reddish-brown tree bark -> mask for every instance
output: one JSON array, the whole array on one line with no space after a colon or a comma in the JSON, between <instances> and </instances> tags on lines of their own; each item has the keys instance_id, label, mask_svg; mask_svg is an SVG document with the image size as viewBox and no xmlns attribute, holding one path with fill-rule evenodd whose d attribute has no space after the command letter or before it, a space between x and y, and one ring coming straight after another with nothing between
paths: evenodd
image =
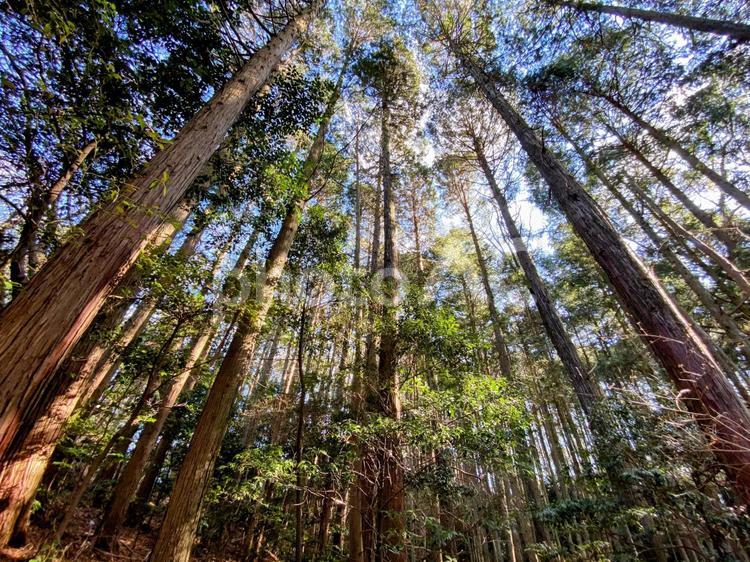
<instances>
[{"instance_id":1,"label":"reddish-brown tree bark","mask_svg":"<svg viewBox=\"0 0 750 562\"><path fill-rule=\"evenodd\" d=\"M151 240L164 218L184 196L185 192L221 142L248 102L275 69L307 20L304 14L290 20L289 24L251 57L243 67L184 128L167 147L151 160L142 174L125 183L119 198L90 217L82 226L82 235L66 244L45 265L21 293L0 315L0 451L4 451L23 420L23 413L51 384L50 378L88 328L109 294L133 264L142 250Z\"/></svg>"},{"instance_id":2,"label":"reddish-brown tree bark","mask_svg":"<svg viewBox=\"0 0 750 562\"><path fill-rule=\"evenodd\" d=\"M238 393L243 378L250 369L254 355L257 338L265 322L266 315L273 301L274 291L284 269L288 254L297 232L305 203L301 194L292 202L266 259L264 276L258 280L257 291L243 307L237 322L238 327L212 386L172 493L160 534L151 557L151 562L185 561L189 560L205 494L210 482L215 460L228 425L232 405ZM318 167L325 143L325 137L343 81L343 69L338 84L331 96L314 141L303 166L302 179L309 186L318 172Z\"/></svg>"},{"instance_id":3,"label":"reddish-brown tree bark","mask_svg":"<svg viewBox=\"0 0 750 562\"><path fill-rule=\"evenodd\" d=\"M72 355L55 374L54 395L40 401L29 411L25 412L26 426L17 433L14 440L6 451L6 457L0 467L0 501L5 507L0 514L0 545L5 545L15 535L14 543L21 543L26 534L25 521L18 519L31 502L51 459L57 443L62 435L65 423L77 408L85 403L87 399L97 388L102 387L113 365L113 357L119 356L111 345L105 344L94 332L79 343ZM147 301L140 305L123 327L119 345L126 346L135 339L145 325L153 310L153 302ZM121 320L129 306L125 305L112 307L95 329L114 329ZM162 228L155 242L160 245L174 234L176 227L171 221ZM182 207L175 217L177 223L183 223L188 213L188 207ZM135 278L126 283L131 286L138 282Z\"/></svg>"},{"instance_id":4,"label":"reddish-brown tree bark","mask_svg":"<svg viewBox=\"0 0 750 562\"><path fill-rule=\"evenodd\" d=\"M384 250L383 255L383 301L378 370L378 412L387 417L398 421L401 416L400 381L397 369L398 359L396 347L398 338L397 317L399 281L399 262L396 241L396 210L394 190L390 161L390 110L388 97L382 99L381 155L383 195ZM404 510L405 506L404 475L400 438L397 434L384 435L382 444L377 452L379 459L380 473L378 482L377 513L376 517L378 536L376 552L379 560L397 562L406 562L407 554L404 542L405 527Z\"/></svg>"},{"instance_id":5,"label":"reddish-brown tree bark","mask_svg":"<svg viewBox=\"0 0 750 562\"><path fill-rule=\"evenodd\" d=\"M516 137L549 186L552 193L578 235L585 243L605 274L643 340L647 344L679 390L682 401L692 413L706 435L708 442L725 469L741 502L750 504L750 414L744 404L729 385L711 350L665 294L663 289L626 245L604 213L580 184L562 165L500 91L497 85L477 61L460 47L452 37L448 35L450 48Z\"/></svg>"}]
</instances>

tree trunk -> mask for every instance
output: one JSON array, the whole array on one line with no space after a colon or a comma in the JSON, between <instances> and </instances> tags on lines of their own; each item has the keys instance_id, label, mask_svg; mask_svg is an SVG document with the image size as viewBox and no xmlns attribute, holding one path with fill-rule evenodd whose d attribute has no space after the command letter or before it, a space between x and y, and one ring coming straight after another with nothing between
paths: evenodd
<instances>
[{"instance_id":1,"label":"tree trunk","mask_svg":"<svg viewBox=\"0 0 750 562\"><path fill-rule=\"evenodd\" d=\"M740 42L750 41L750 26L745 24L702 17L685 15L674 13L618 6L605 5L587 2L568 1L554 2L581 11L607 14L627 18L633 18L672 26L689 30L727 36Z\"/></svg>"},{"instance_id":2,"label":"tree trunk","mask_svg":"<svg viewBox=\"0 0 750 562\"><path fill-rule=\"evenodd\" d=\"M112 437L99 454L90 462L76 487L68 499L63 516L55 532L54 540L58 541L64 536L73 515L85 493L93 481L99 469L105 461L113 448L120 444L123 439L129 442L139 425L138 418L151 401L159 385L160 380L159 373L166 351L176 336L179 328L179 323L172 332L170 336L163 344L156 360L149 373L142 395L134 406L128 419Z\"/></svg>"},{"instance_id":3,"label":"tree trunk","mask_svg":"<svg viewBox=\"0 0 750 562\"><path fill-rule=\"evenodd\" d=\"M111 381L120 365L121 356L131 343L137 340L153 314L156 303L146 295L123 326L119 341L114 345L110 342L100 341L99 334L91 331L97 327L96 323L77 345L61 369L65 369L72 363L70 370L75 378L83 376L90 377L93 382L88 384L79 398L79 407L84 407L99 400ZM177 229L177 225L184 225L192 203L184 201L172 215L172 219L161 227L154 243L155 251L160 252L170 242ZM121 304L111 307L105 314L102 324L113 327L119 326L130 308L130 300L126 299ZM186 260L193 255L204 229L192 229L186 236L177 252ZM126 294L137 291L141 283L140 273L132 269L118 288L118 293ZM81 361L75 362L75 357L81 357Z\"/></svg>"},{"instance_id":4,"label":"tree trunk","mask_svg":"<svg viewBox=\"0 0 750 562\"><path fill-rule=\"evenodd\" d=\"M29 281L29 263L40 227L46 213L53 206L74 175L92 151L96 148L97 142L93 140L85 145L54 184L41 193L36 189L32 190L32 194L25 214L24 221L16 246L0 263L0 269L5 266L6 260L10 260L11 281L17 284L13 291L16 295L21 287Z\"/></svg>"},{"instance_id":5,"label":"tree trunk","mask_svg":"<svg viewBox=\"0 0 750 562\"><path fill-rule=\"evenodd\" d=\"M289 250L297 232L305 202L301 194L291 204L266 260L264 276L260 279L257 294L251 296L250 302L245 303L238 319L238 327L212 386L176 482L162 527L151 557L151 562L188 562L197 529L204 497L210 483L214 465L223 438L228 426L232 405L239 391L242 379L251 368L257 337L265 323L266 315L273 301L274 291L285 266ZM325 136L339 95L344 74L343 69L337 87L332 94L313 143L303 167L302 176L308 187L316 176L325 141Z\"/></svg>"},{"instance_id":6,"label":"tree trunk","mask_svg":"<svg viewBox=\"0 0 750 562\"><path fill-rule=\"evenodd\" d=\"M424 268L420 235L418 213L418 205L416 187L414 186L411 191L410 195L411 211L412 224L414 233L415 250L417 263L417 271L420 277L424 274Z\"/></svg>"},{"instance_id":7,"label":"tree trunk","mask_svg":"<svg viewBox=\"0 0 750 562\"><path fill-rule=\"evenodd\" d=\"M178 435L180 424L184 417L185 411L184 407L175 412L174 407L168 419L160 441L150 460L148 467L137 489L134 500L129 511L128 518L130 525L140 520L139 516L145 513L147 504L152 494L154 486L166 459L167 455L171 450L174 442ZM197 378L191 377L183 389L183 395L186 399L197 382ZM204 361L209 350L207 345L199 362Z\"/></svg>"},{"instance_id":8,"label":"tree trunk","mask_svg":"<svg viewBox=\"0 0 750 562\"><path fill-rule=\"evenodd\" d=\"M376 473L372 456L373 452L366 443L355 443L359 451L359 457L354 461L353 471L357 478L350 498L351 506L349 517L349 562L371 562L374 546L374 531L375 525L373 508ZM364 368L356 380L360 388L353 388L352 405L354 413L360 419L365 410L372 411L376 406L377 399L376 382L378 372L377 335L373 327L376 320L377 304L371 296L367 313L367 322L370 327L365 340ZM372 240L370 245L369 266L370 279L374 279L380 269L381 233L383 158L381 153L378 165L378 186L374 199Z\"/></svg>"},{"instance_id":9,"label":"tree trunk","mask_svg":"<svg viewBox=\"0 0 750 562\"><path fill-rule=\"evenodd\" d=\"M493 330L495 349L497 353L502 374L508 380L512 380L512 371L510 359L504 334L503 333L500 317L494 298L494 293L491 286L487 267L477 235L466 195L461 185L460 188L459 198L466 217L475 251L477 261L479 268L484 290Z\"/></svg>"},{"instance_id":10,"label":"tree trunk","mask_svg":"<svg viewBox=\"0 0 750 562\"><path fill-rule=\"evenodd\" d=\"M379 413L396 421L401 418L400 385L397 367L397 317L399 278L396 239L397 223L394 190L390 165L390 110L387 97L382 100L381 155L382 164L384 227L383 287L384 299L382 314L383 326L381 330L378 373ZM404 543L405 524L404 515L404 479L400 437L396 435L386 435L383 439L383 448L379 451L381 472L378 493L378 559L384 561L405 562L407 555Z\"/></svg>"},{"instance_id":11,"label":"tree trunk","mask_svg":"<svg viewBox=\"0 0 750 562\"><path fill-rule=\"evenodd\" d=\"M23 420L23 413L49 386L51 377L92 322L106 298L130 268L168 214L180 200L256 91L264 84L309 18L309 11L292 19L284 29L251 57L245 65L183 129L170 144L150 161L143 173L124 185L125 195L94 214L82 226L82 236L66 244L45 265L24 290L0 315L0 450L4 451Z\"/></svg>"},{"instance_id":12,"label":"tree trunk","mask_svg":"<svg viewBox=\"0 0 750 562\"><path fill-rule=\"evenodd\" d=\"M671 303L660 286L627 247L605 215L574 177L565 169L502 94L480 66L451 40L451 49L459 57L478 85L517 138L550 187L551 191L576 232L586 244L603 270L636 328L679 390L682 401L694 415L706 435L712 449L722 464L742 503L750 503L750 413L732 389L715 361L713 353Z\"/></svg>"},{"instance_id":13,"label":"tree trunk","mask_svg":"<svg viewBox=\"0 0 750 562\"><path fill-rule=\"evenodd\" d=\"M303 523L304 497L303 482L304 476L301 470L301 465L303 453L303 447L305 416L305 404L307 393L304 365L305 337L307 306L307 300L309 296L309 286L303 293L303 300L299 326L297 356L297 363L300 394L297 412L297 423L295 445L296 498L295 505L295 562L302 562L304 547L304 530Z\"/></svg>"},{"instance_id":14,"label":"tree trunk","mask_svg":"<svg viewBox=\"0 0 750 562\"><path fill-rule=\"evenodd\" d=\"M327 472L324 482L325 489L323 491L323 495L317 541L316 550L316 555L325 555L326 551L328 547L331 523L333 518L334 501L333 479L330 472Z\"/></svg>"},{"instance_id":15,"label":"tree trunk","mask_svg":"<svg viewBox=\"0 0 750 562\"><path fill-rule=\"evenodd\" d=\"M354 445L359 451L359 457L353 462L352 471L355 477L349 496L350 507L348 516L349 562L369 562L371 547L372 514L371 509L372 475L371 464L368 460L369 451L365 443L355 443ZM371 327L367 334L365 345L364 365L358 365L352 387L352 411L356 420L361 421L365 406L370 400L373 393L372 382L377 374L377 357L374 331ZM369 260L369 271L372 276L377 272L380 252L381 208L380 190L378 188L375 199L375 207L373 211L373 228ZM373 325L375 318L375 303L370 301L367 313L369 326ZM355 253L355 265L359 265L359 255ZM382 176L379 172L379 183ZM382 157L380 163L382 169ZM363 312L359 312L361 318ZM362 196L358 193L358 198Z\"/></svg>"},{"instance_id":16,"label":"tree trunk","mask_svg":"<svg viewBox=\"0 0 750 562\"><path fill-rule=\"evenodd\" d=\"M212 386L173 490L166 516L151 558L152 562L188 561L201 510L202 502L209 485L215 460L228 425L232 405L241 385L242 379L252 366L256 340L265 322L266 315L272 303L274 291L284 267L288 252L299 225L303 204L298 200L290 209L271 249L265 266L265 276L255 298L250 302L245 304L238 320L238 327Z\"/></svg>"}]
</instances>

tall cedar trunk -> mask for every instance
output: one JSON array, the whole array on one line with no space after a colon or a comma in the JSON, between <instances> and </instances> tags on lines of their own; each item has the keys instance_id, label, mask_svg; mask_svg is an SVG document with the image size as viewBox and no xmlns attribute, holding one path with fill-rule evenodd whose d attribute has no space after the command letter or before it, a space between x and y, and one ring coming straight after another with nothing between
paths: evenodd
<instances>
[{"instance_id":1,"label":"tall cedar trunk","mask_svg":"<svg viewBox=\"0 0 750 562\"><path fill-rule=\"evenodd\" d=\"M346 521L348 529L348 536L349 558L350 562L363 562L362 523L360 505L361 503L358 476L361 466L359 459L355 459L352 464L352 471L354 479L348 490L346 498ZM360 302L355 302L355 353L350 398L352 414L355 420L360 421L362 411L363 373L361 336L363 308ZM355 233L354 264L355 273L359 275L361 264L362 217L363 213L360 180L359 157L360 153L359 136L359 130L355 137L355 177L354 181L355 197Z\"/></svg>"},{"instance_id":2,"label":"tall cedar trunk","mask_svg":"<svg viewBox=\"0 0 750 562\"><path fill-rule=\"evenodd\" d=\"M629 187L638 199L642 201L651 212L655 216L660 220L667 230L674 237L681 237L690 240L697 245L704 244L696 238L662 211L660 206L655 202L642 190L631 181ZM721 349L715 346L703 329L698 326L689 316L686 316L687 321L693 326L696 331L698 336L703 339L707 346L711 348L720 367L729 380L732 380L740 394L747 403L748 399L747 393L743 385L736 376L736 367ZM674 301L668 294L667 297ZM676 303L674 308L679 308Z\"/></svg>"},{"instance_id":3,"label":"tall cedar trunk","mask_svg":"<svg viewBox=\"0 0 750 562\"><path fill-rule=\"evenodd\" d=\"M479 138L473 134L473 144L475 153L499 208L513 245L515 254L523 269L536 303L546 331L566 369L575 393L583 409L593 435L598 457L613 485L620 490L629 505L634 505L637 499L631 486L622 479L622 472L628 466L627 453L627 443L612 431L614 420L607 405L603 401L599 389L589 380L582 362L550 298L545 285L539 276L534 263L521 237L510 212L506 198L498 186L485 155ZM643 523L650 529L649 521ZM661 549L656 545L661 554ZM654 535L656 542L658 537Z\"/></svg>"},{"instance_id":4,"label":"tall cedar trunk","mask_svg":"<svg viewBox=\"0 0 750 562\"><path fill-rule=\"evenodd\" d=\"M367 529L370 518L369 505L369 495L371 487L368 480L369 475L364 471L368 464L364 459L367 454L367 449L361 442L354 445L359 448L360 455L353 463L352 470L356 479L353 484L349 496L350 507L348 515L348 522L349 562L366 562L365 553L369 551L369 546ZM377 365L377 358L374 352L374 346L372 329L368 332L365 350L365 364L362 366L362 357L357 363L352 391L352 411L357 420L361 420L365 401L365 394L370 394L371 376ZM380 242L380 205L376 204L374 212L374 224L370 256L371 274L377 266ZM371 327L374 315L374 305L371 304L368 311L368 323ZM360 307L358 314L360 321L363 313ZM361 348L358 343L357 352L361 356ZM359 263L359 255L355 254L356 263ZM381 200L376 195L376 203Z\"/></svg>"},{"instance_id":5,"label":"tall cedar trunk","mask_svg":"<svg viewBox=\"0 0 750 562\"><path fill-rule=\"evenodd\" d=\"M372 397L375 393L373 389L377 371L378 358L377 349L377 335L374 330L369 330L365 344L365 360L364 397L366 401L370 402ZM370 257L370 275L373 280L378 273L380 266L382 219L382 185L380 185L375 196L376 204L373 213L374 222ZM377 304L372 300L368 312L368 325L373 325L377 311ZM382 155L379 162L379 179L382 184Z\"/></svg>"},{"instance_id":6,"label":"tall cedar trunk","mask_svg":"<svg viewBox=\"0 0 750 562\"><path fill-rule=\"evenodd\" d=\"M305 202L301 195L291 203L266 260L265 272L250 302L246 303L238 319L238 327L212 386L173 490L162 527L151 557L151 562L167 562L188 561L197 529L204 497L210 483L214 464L223 438L228 426L232 405L238 393L244 376L251 369L257 337L265 323L266 315L272 303L275 289L286 263L288 253L298 229ZM314 141L303 167L302 178L309 185L316 176L325 143L325 136L339 96L346 68L345 64L336 87L330 98Z\"/></svg>"},{"instance_id":7,"label":"tall cedar trunk","mask_svg":"<svg viewBox=\"0 0 750 562\"><path fill-rule=\"evenodd\" d=\"M655 139L663 145L676 153L686 163L692 168L703 175L716 185L722 192L731 197L747 209L750 209L750 197L729 180L711 168L691 152L682 146L679 142L657 127L648 122L612 95L598 93L594 94L607 101L614 107L627 116L642 129L646 131Z\"/></svg>"},{"instance_id":8,"label":"tall cedar trunk","mask_svg":"<svg viewBox=\"0 0 750 562\"><path fill-rule=\"evenodd\" d=\"M625 458L626 444L612 433L608 434L611 429L613 420L599 389L590 379L579 354L569 336L543 281L539 275L532 258L511 215L507 200L498 185L493 172L486 158L480 139L473 134L473 143L475 154L494 196L510 238L515 255L523 270L546 332L564 366L574 392L583 410L593 435L599 461L604 467L613 485L627 489L621 478L622 469L628 464ZM628 491L629 502L634 499ZM524 540L528 538L522 533ZM523 523L520 530L524 530Z\"/></svg>"},{"instance_id":9,"label":"tall cedar trunk","mask_svg":"<svg viewBox=\"0 0 750 562\"><path fill-rule=\"evenodd\" d=\"M333 491L329 489L332 484L329 476L327 481L328 487L324 492L321 508L320 520L317 539L316 552L320 554L324 554L328 547L329 538L331 523L334 513L334 499L332 495Z\"/></svg>"},{"instance_id":10,"label":"tall cedar trunk","mask_svg":"<svg viewBox=\"0 0 750 562\"><path fill-rule=\"evenodd\" d=\"M0 453L5 449L24 420L24 413L51 383L51 377L92 322L107 297L134 263L140 253L151 240L166 215L175 207L253 95L265 83L308 19L309 11L292 19L284 29L253 55L243 67L183 129L168 146L151 160L143 173L123 185L126 195L93 214L82 226L82 235L63 246L45 265L15 300L0 314Z\"/></svg>"},{"instance_id":11,"label":"tall cedar trunk","mask_svg":"<svg viewBox=\"0 0 750 562\"><path fill-rule=\"evenodd\" d=\"M381 154L382 165L384 229L383 275L384 297L382 313L383 326L381 330L378 373L379 413L396 421L401 418L400 386L397 368L397 314L399 279L396 234L397 225L394 190L390 165L390 110L388 98L382 99ZM390 434L384 437L382 449L378 451L380 472L378 495L378 545L377 554L379 560L386 561L405 562L408 556L404 544L405 523L404 516L404 478L402 462L401 443L398 435Z\"/></svg>"},{"instance_id":12,"label":"tall cedar trunk","mask_svg":"<svg viewBox=\"0 0 750 562\"><path fill-rule=\"evenodd\" d=\"M509 235L516 256L523 270L541 317L546 332L566 370L579 402L591 421L600 393L598 388L590 381L586 370L568 334L543 281L540 276L511 215L506 197L498 185L478 137L473 136L474 151L495 199Z\"/></svg>"},{"instance_id":13,"label":"tall cedar trunk","mask_svg":"<svg viewBox=\"0 0 750 562\"><path fill-rule=\"evenodd\" d=\"M603 270L636 328L679 390L683 402L694 414L716 456L724 466L741 502L750 503L750 413L732 389L715 361L712 351L693 330L689 323L672 305L662 288L627 247L605 215L591 197L545 146L541 140L499 91L493 81L476 62L451 41L451 47L489 100L517 138L550 187L551 191L576 232L586 244Z\"/></svg>"},{"instance_id":14,"label":"tall cedar trunk","mask_svg":"<svg viewBox=\"0 0 750 562\"><path fill-rule=\"evenodd\" d=\"M615 197L635 221L651 242L654 247L674 269L697 296L702 304L711 315L718 325L722 327L733 343L741 348L746 361L750 361L750 339L742 333L739 327L732 317L722 309L721 305L713 297L700 280L683 263L670 246L670 241L660 236L648 222L644 216L610 179L604 175L602 171L560 125L554 125L564 138L569 142L586 166Z\"/></svg>"},{"instance_id":15,"label":"tall cedar trunk","mask_svg":"<svg viewBox=\"0 0 750 562\"><path fill-rule=\"evenodd\" d=\"M0 261L0 268L4 267L6 259L10 261L11 281L17 284L13 293L17 293L21 286L25 285L29 279L29 263L31 259L31 254L43 220L50 208L55 205L60 195L83 163L96 147L98 143L94 140L85 145L78 153L58 179L46 189L33 189L26 211L22 228L16 245L6 258Z\"/></svg>"},{"instance_id":16,"label":"tall cedar trunk","mask_svg":"<svg viewBox=\"0 0 750 562\"><path fill-rule=\"evenodd\" d=\"M354 218L354 271L359 274L362 260L362 191L359 182L359 131L357 131L354 143ZM354 366L352 380L351 399L353 413L358 416L361 412L362 406L362 347L361 342L362 306L358 300L355 304L354 357Z\"/></svg>"},{"instance_id":17,"label":"tall cedar trunk","mask_svg":"<svg viewBox=\"0 0 750 562\"><path fill-rule=\"evenodd\" d=\"M57 443L62 435L65 423L75 410L87 385L95 385L96 381L90 376L80 376L67 389L63 394L58 394L44 413L25 436L21 444L13 447L12 453L3 464L0 480L0 496L7 506L0 514L0 543L6 544L11 537L18 518L25 506L32 500L52 457ZM132 332L131 326L142 325L146 322L137 322L143 318L135 316L136 324L131 322L125 327L124 336ZM148 313L153 309L149 306Z\"/></svg>"},{"instance_id":18,"label":"tall cedar trunk","mask_svg":"<svg viewBox=\"0 0 750 562\"><path fill-rule=\"evenodd\" d=\"M331 524L334 516L334 482L332 473L327 470L323 484L324 486L320 514L315 553L315 558L321 555L324 555L328 547Z\"/></svg>"},{"instance_id":19,"label":"tall cedar trunk","mask_svg":"<svg viewBox=\"0 0 750 562\"><path fill-rule=\"evenodd\" d=\"M146 505L151 497L156 482L166 460L167 455L172 449L173 444L178 435L180 426L186 412L186 408L182 407L176 411L173 407L168 418L160 441L149 462L148 467L137 489L128 517L131 524L140 520L140 516L146 512ZM191 377L183 389L183 397L187 397L198 381L196 377ZM205 360L210 348L206 346L200 359L199 364Z\"/></svg>"},{"instance_id":20,"label":"tall cedar trunk","mask_svg":"<svg viewBox=\"0 0 750 562\"><path fill-rule=\"evenodd\" d=\"M99 400L119 368L124 351L140 337L156 308L156 303L147 294L124 325L117 345L96 340L93 343L93 348L87 348L84 361L71 370L75 378L83 376L89 377L92 382L79 397L79 404L83 407ZM195 254L206 225L195 226L188 232L176 253L185 261ZM131 269L118 291L125 285L123 292L136 290L141 283L140 273ZM119 324L129 308L127 300L120 309L115 309L110 312L114 318L105 320L109 323ZM182 223L187 216L188 209L187 205L180 205L178 217ZM160 232L171 237L175 230L175 224L160 228ZM87 341L88 337L81 340L74 350L74 356L80 345ZM63 363L63 369L71 359Z\"/></svg>"},{"instance_id":21,"label":"tall cedar trunk","mask_svg":"<svg viewBox=\"0 0 750 562\"><path fill-rule=\"evenodd\" d=\"M65 424L77 407L82 406L89 391L102 385L103 378L107 375L107 358L114 352L93 333L80 342L71 358L55 373L55 395L34 406L41 415L35 416L35 423L29 427L22 428L6 451L8 455L0 467L0 501L5 507L0 514L0 546L7 544L13 534L24 535L26 530L19 527L19 516L31 502L52 457L56 445L62 434ZM136 337L150 316L153 306L149 301L137 310L123 327L120 344L126 346ZM104 329L114 329L127 309L126 305L113 307L97 327ZM170 223L169 227L163 228L156 242L161 244L174 234L175 226ZM187 207L180 206L180 212L175 218L182 223L187 216ZM80 352L82 360L74 360ZM32 419L31 411L27 416Z\"/></svg>"},{"instance_id":22,"label":"tall cedar trunk","mask_svg":"<svg viewBox=\"0 0 750 562\"><path fill-rule=\"evenodd\" d=\"M490 282L488 270L484 256L477 236L467 198L463 186L458 186L459 191L458 196L466 217L475 251L477 261L479 268L484 290L493 330L495 349L498 356L500 366L503 376L509 380L512 379L512 371L510 359L499 313L494 298L494 293Z\"/></svg>"},{"instance_id":23,"label":"tall cedar trunk","mask_svg":"<svg viewBox=\"0 0 750 562\"><path fill-rule=\"evenodd\" d=\"M121 302L111 307L102 314L101 326L97 324L91 327L84 338L77 344L72 353L55 374L55 377L64 377L66 384L76 383L83 386L77 394L67 392L77 400L76 408L83 408L99 400L119 368L122 355L129 346L138 339L150 320L156 308L157 303L147 295L138 303L129 318L123 323L123 319L127 315L132 303L128 293L136 291L141 283L140 273L132 269L118 289L121 294ZM193 256L205 228L205 224L188 232L176 253L184 260ZM176 230L176 223L167 223L160 228L154 247L156 253L164 251ZM114 344L108 341L102 341L100 330L113 329L122 326L118 341ZM173 215L179 224L183 224L188 216L189 209L187 205L180 205ZM60 392L62 385L55 385L53 392ZM61 400L59 396L55 396L55 401ZM22 434L22 430L16 434Z\"/></svg>"},{"instance_id":24,"label":"tall cedar trunk","mask_svg":"<svg viewBox=\"0 0 750 562\"><path fill-rule=\"evenodd\" d=\"M139 482L151 454L172 410L190 379L196 376L194 372L219 327L219 317L215 316L208 321L208 327L191 343L190 350L185 365L174 377L164 392L153 420L143 428L135 448L119 477L99 532L100 544L111 546L116 535L125 520L129 507L136 494ZM215 278L227 249L220 251L215 260L211 279ZM204 296L209 288L208 283L204 290ZM254 242L254 236L250 236L250 242Z\"/></svg>"},{"instance_id":25,"label":"tall cedar trunk","mask_svg":"<svg viewBox=\"0 0 750 562\"><path fill-rule=\"evenodd\" d=\"M564 1L558 3L581 11L607 14L627 18L632 18L669 25L689 30L727 36L741 42L750 41L750 26L745 24L708 18L642 9L620 6L604 5L596 3L584 2Z\"/></svg>"},{"instance_id":26,"label":"tall cedar trunk","mask_svg":"<svg viewBox=\"0 0 750 562\"><path fill-rule=\"evenodd\" d=\"M739 327L732 317L722 309L721 305L717 302L703 284L683 263L671 248L670 243L659 235L632 203L571 138L563 128L557 128L574 148L587 167L615 197L636 222L652 243L654 247L683 279L688 287L692 290L717 324L723 328L734 346L738 346L747 361L750 357L750 341L741 331ZM746 403L750 405L750 395L742 382L736 375L736 367L726 356L721 349L717 347L716 352L722 368ZM708 340L709 336L694 322L695 327L703 339ZM693 322L688 314L687 319Z\"/></svg>"},{"instance_id":27,"label":"tall cedar trunk","mask_svg":"<svg viewBox=\"0 0 750 562\"><path fill-rule=\"evenodd\" d=\"M376 471L371 449L364 443L358 444L360 452L359 457L354 464L354 472L358 477L355 491L352 495L352 505L349 522L350 526L349 541L350 562L368 562L372 557L375 524L373 507L374 499L373 495ZM365 409L372 411L374 404L375 386L378 370L377 335L374 329L370 329L367 334L365 345L365 363L360 380L360 392L353 397L355 411L361 416ZM369 260L369 271L371 280L376 276L380 267L382 198L381 199L383 162L381 153L378 165L378 188L375 194L373 216L373 229ZM367 324L374 326L377 312L377 305L374 300L369 300Z\"/></svg>"}]
</instances>

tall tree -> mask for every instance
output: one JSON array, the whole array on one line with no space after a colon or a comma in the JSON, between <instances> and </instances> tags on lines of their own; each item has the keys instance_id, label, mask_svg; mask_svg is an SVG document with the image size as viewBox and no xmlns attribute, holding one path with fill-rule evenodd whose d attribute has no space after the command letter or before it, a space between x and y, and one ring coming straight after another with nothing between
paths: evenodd
<instances>
[{"instance_id":1,"label":"tall tree","mask_svg":"<svg viewBox=\"0 0 750 562\"><path fill-rule=\"evenodd\" d=\"M738 41L750 41L750 26L741 23L674 13L612 5L608 5L589 2L578 2L551 0L551 4L564 6L582 12L598 13L659 23L694 31L697 31L727 36Z\"/></svg>"},{"instance_id":2,"label":"tall tree","mask_svg":"<svg viewBox=\"0 0 750 562\"><path fill-rule=\"evenodd\" d=\"M626 245L603 212L581 185L563 166L501 92L498 85L469 47L468 29L451 26L445 17L433 14L433 23L439 27L440 36L517 138L530 159L541 173L554 196L576 232L586 244L606 275L641 336L682 393L683 401L705 433L714 453L722 463L742 502L750 502L750 435L747 430L750 425L750 414L741 399L734 393L717 363L711 350L664 294L663 289Z\"/></svg>"},{"instance_id":3,"label":"tall tree","mask_svg":"<svg viewBox=\"0 0 750 562\"><path fill-rule=\"evenodd\" d=\"M237 322L237 329L215 378L170 499L169 507L151 558L153 562L189 559L204 497L211 478L214 463L229 422L230 412L241 383L253 360L257 338L263 327L274 297L275 288L284 269L289 252L300 224L302 214L312 183L317 175L326 140L326 133L338 100L351 53L347 53L338 80L330 97L314 140L300 172L301 185L293 195L279 231L268 253L263 274L258 280L257 295L250 295L249 302L242 305Z\"/></svg>"},{"instance_id":4,"label":"tall tree","mask_svg":"<svg viewBox=\"0 0 750 562\"><path fill-rule=\"evenodd\" d=\"M400 278L397 233L396 200L392 163L392 138L394 131L393 112L413 101L417 86L417 73L403 43L386 39L377 44L371 53L359 61L357 70L363 81L375 94L380 112L380 154L379 165L383 198L383 250L381 328L379 332L379 349L377 355L377 374L373 373L375 365L370 361L371 369L368 375L376 377L376 382L370 382L368 403L373 411L386 418L398 421L401 417L400 379L398 371L398 328L397 319ZM379 471L376 477L377 493L374 520L375 530L374 553L381 560L407 560L404 545L405 522L404 517L404 480L400 439L396 431L388 431L377 450L370 452Z\"/></svg>"},{"instance_id":5,"label":"tall tree","mask_svg":"<svg viewBox=\"0 0 750 562\"><path fill-rule=\"evenodd\" d=\"M298 12L293 10L285 27L270 39L184 128L167 148L157 154L141 174L125 183L124 194L88 219L82 227L82 236L62 247L0 316L0 357L4 366L0 383L0 452L5 450L24 419L24 411L48 386L50 378L91 323L104 301L151 239L164 218L180 200L254 94L263 86L317 8L314 2Z\"/></svg>"}]
</instances>

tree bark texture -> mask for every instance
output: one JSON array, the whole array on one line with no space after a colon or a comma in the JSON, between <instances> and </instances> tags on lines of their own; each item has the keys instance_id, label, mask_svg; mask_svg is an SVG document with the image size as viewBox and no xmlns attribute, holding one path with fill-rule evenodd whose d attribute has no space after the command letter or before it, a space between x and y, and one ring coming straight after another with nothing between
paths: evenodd
<instances>
[{"instance_id":1,"label":"tree bark texture","mask_svg":"<svg viewBox=\"0 0 750 562\"><path fill-rule=\"evenodd\" d=\"M90 217L82 226L83 235L63 246L29 283L25 289L0 315L0 452L7 447L21 423L23 413L45 390L53 373L61 364L90 325L109 294L124 276L169 213L180 200L251 98L270 76L308 18L305 13L293 19L283 30L252 56L244 66L184 128L167 148L156 155L141 174L123 185L122 196Z\"/></svg>"},{"instance_id":2,"label":"tree bark texture","mask_svg":"<svg viewBox=\"0 0 750 562\"><path fill-rule=\"evenodd\" d=\"M565 169L521 116L500 92L494 82L477 62L464 52L451 39L451 48L521 144L548 184L553 195L578 235L585 243L602 269L642 338L652 351L679 390L682 401L693 414L703 430L714 453L724 467L740 501L747 504L750 500L750 413L730 386L715 359L713 352L674 306L662 288L625 244L603 212L573 176Z\"/></svg>"}]
</instances>

